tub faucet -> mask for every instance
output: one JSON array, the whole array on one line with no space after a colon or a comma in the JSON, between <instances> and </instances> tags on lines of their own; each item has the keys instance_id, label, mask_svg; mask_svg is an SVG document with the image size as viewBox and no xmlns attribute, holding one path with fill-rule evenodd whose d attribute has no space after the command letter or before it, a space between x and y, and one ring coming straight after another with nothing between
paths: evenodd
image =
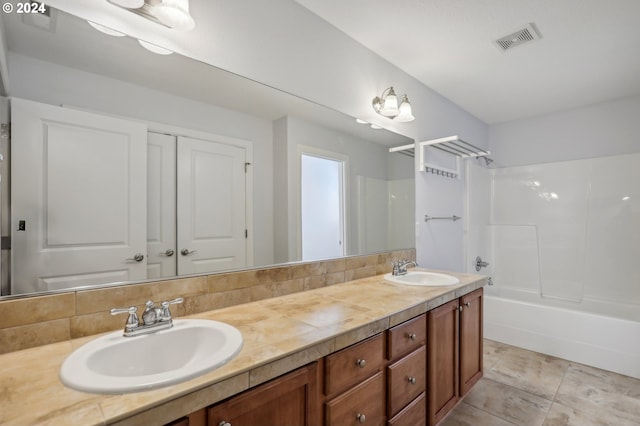
<instances>
[{"instance_id":1,"label":"tub faucet","mask_svg":"<svg viewBox=\"0 0 640 426\"><path fill-rule=\"evenodd\" d=\"M417 262L406 259L401 259L396 261L392 261L392 275L397 276L406 275L408 271L407 270L407 266L412 266L416 267L418 266Z\"/></svg>"}]
</instances>

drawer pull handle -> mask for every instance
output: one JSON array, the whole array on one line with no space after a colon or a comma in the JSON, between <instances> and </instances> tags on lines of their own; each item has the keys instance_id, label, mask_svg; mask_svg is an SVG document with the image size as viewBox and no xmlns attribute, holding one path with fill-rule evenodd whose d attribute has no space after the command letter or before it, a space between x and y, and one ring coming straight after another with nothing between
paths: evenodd
<instances>
[{"instance_id":1,"label":"drawer pull handle","mask_svg":"<svg viewBox=\"0 0 640 426\"><path fill-rule=\"evenodd\" d=\"M366 365L366 360L364 359L358 359L356 362L357 366L361 367L359 368L364 368Z\"/></svg>"},{"instance_id":2,"label":"drawer pull handle","mask_svg":"<svg viewBox=\"0 0 640 426\"><path fill-rule=\"evenodd\" d=\"M415 377L408 377L408 381L411 385L415 385L417 381Z\"/></svg>"},{"instance_id":3,"label":"drawer pull handle","mask_svg":"<svg viewBox=\"0 0 640 426\"><path fill-rule=\"evenodd\" d=\"M223 420L217 425L220 426L233 426L228 422Z\"/></svg>"},{"instance_id":4,"label":"drawer pull handle","mask_svg":"<svg viewBox=\"0 0 640 426\"><path fill-rule=\"evenodd\" d=\"M415 341L417 337L416 334L412 333L410 333L409 335L408 333L408 337L411 341Z\"/></svg>"},{"instance_id":5,"label":"drawer pull handle","mask_svg":"<svg viewBox=\"0 0 640 426\"><path fill-rule=\"evenodd\" d=\"M360 413L356 415L356 418L359 423L365 423L366 419L366 416L363 414Z\"/></svg>"}]
</instances>

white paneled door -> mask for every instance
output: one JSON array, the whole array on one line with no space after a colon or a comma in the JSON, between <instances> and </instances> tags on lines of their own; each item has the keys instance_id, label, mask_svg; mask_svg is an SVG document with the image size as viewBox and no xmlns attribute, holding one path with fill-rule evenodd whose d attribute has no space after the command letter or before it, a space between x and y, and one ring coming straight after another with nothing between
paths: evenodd
<instances>
[{"instance_id":1,"label":"white paneled door","mask_svg":"<svg viewBox=\"0 0 640 426\"><path fill-rule=\"evenodd\" d=\"M179 136L177 143L177 207L178 229L177 262L179 275L233 269L243 267L247 265L246 186L246 149L222 143Z\"/></svg>"},{"instance_id":2,"label":"white paneled door","mask_svg":"<svg viewBox=\"0 0 640 426\"><path fill-rule=\"evenodd\" d=\"M147 181L147 278L171 277L177 275L176 224L176 136L149 132L148 136Z\"/></svg>"},{"instance_id":3,"label":"white paneled door","mask_svg":"<svg viewBox=\"0 0 640 426\"><path fill-rule=\"evenodd\" d=\"M11 222L12 226L12 293L21 293L146 278L146 180L147 130L144 124L13 98L12 106Z\"/></svg>"}]
</instances>

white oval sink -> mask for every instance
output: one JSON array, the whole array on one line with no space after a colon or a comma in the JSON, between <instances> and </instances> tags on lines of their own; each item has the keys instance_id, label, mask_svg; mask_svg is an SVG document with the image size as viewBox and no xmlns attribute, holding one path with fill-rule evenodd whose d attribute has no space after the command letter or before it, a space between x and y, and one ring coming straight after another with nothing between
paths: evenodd
<instances>
[{"instance_id":1,"label":"white oval sink","mask_svg":"<svg viewBox=\"0 0 640 426\"><path fill-rule=\"evenodd\" d=\"M191 379L223 365L235 357L241 350L243 343L242 334L234 327L222 322L192 319L174 320L172 328L145 335L124 338L121 330L95 339L77 349L67 357L63 363L60 372L61 381L68 387L85 392L114 394L144 391L174 384Z\"/></svg>"},{"instance_id":2,"label":"white oval sink","mask_svg":"<svg viewBox=\"0 0 640 426\"><path fill-rule=\"evenodd\" d=\"M416 286L447 286L457 284L459 283L459 279L453 276L445 274L422 271L409 271L406 275L394 276L390 272L384 276L384 279L388 281L400 284Z\"/></svg>"}]
</instances>

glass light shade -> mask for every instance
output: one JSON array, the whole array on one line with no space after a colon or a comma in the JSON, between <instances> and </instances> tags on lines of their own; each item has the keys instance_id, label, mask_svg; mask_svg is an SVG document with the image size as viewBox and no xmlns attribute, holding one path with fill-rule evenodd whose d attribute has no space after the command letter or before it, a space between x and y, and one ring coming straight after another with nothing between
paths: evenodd
<instances>
[{"instance_id":1,"label":"glass light shade","mask_svg":"<svg viewBox=\"0 0 640 426\"><path fill-rule=\"evenodd\" d=\"M142 40L138 40L139 44L146 49L153 53L161 55L169 55L173 53L172 51L153 44Z\"/></svg>"},{"instance_id":2,"label":"glass light shade","mask_svg":"<svg viewBox=\"0 0 640 426\"><path fill-rule=\"evenodd\" d=\"M117 37L121 37L125 36L125 34L102 25L91 21L87 21L92 27L101 32L108 35Z\"/></svg>"},{"instance_id":3,"label":"glass light shade","mask_svg":"<svg viewBox=\"0 0 640 426\"><path fill-rule=\"evenodd\" d=\"M192 30L195 26L195 22L189 13L189 4L188 0L163 0L160 4L154 7L153 12L154 16L162 23L172 28L180 30Z\"/></svg>"},{"instance_id":4,"label":"glass light shade","mask_svg":"<svg viewBox=\"0 0 640 426\"><path fill-rule=\"evenodd\" d=\"M414 120L415 118L412 113L412 109L408 99L407 95L404 95L402 99L401 103L399 107L399 114L395 118L396 121L401 122L409 122Z\"/></svg>"},{"instance_id":5,"label":"glass light shade","mask_svg":"<svg viewBox=\"0 0 640 426\"><path fill-rule=\"evenodd\" d=\"M109 0L109 2L110 2L121 7L133 9L141 8L144 4L144 0Z\"/></svg>"},{"instance_id":6,"label":"glass light shade","mask_svg":"<svg viewBox=\"0 0 640 426\"><path fill-rule=\"evenodd\" d=\"M379 113L386 116L395 116L399 114L398 105L398 101L395 93L393 87L389 87L386 97L383 96L382 103Z\"/></svg>"}]
</instances>

